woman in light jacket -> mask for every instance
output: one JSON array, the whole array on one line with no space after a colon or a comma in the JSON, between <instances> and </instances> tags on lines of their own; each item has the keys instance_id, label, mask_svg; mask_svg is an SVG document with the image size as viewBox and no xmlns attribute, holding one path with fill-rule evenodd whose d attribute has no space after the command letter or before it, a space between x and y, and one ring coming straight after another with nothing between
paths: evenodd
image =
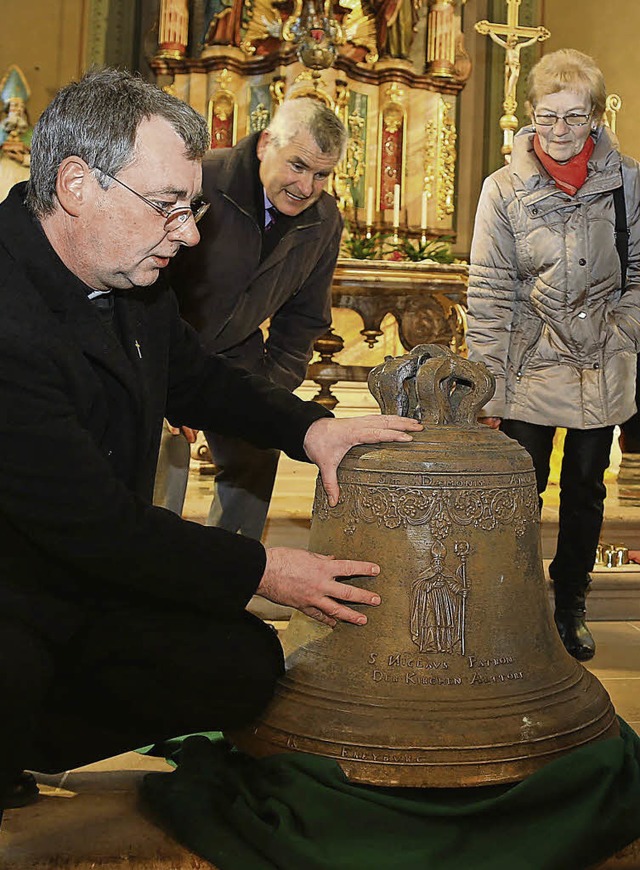
<instances>
[{"instance_id":1,"label":"woman in light jacket","mask_svg":"<svg viewBox=\"0 0 640 870\"><path fill-rule=\"evenodd\" d=\"M567 650L580 661L592 658L596 647L585 622L585 599L601 528L606 491L603 480L612 441L613 428L635 414L636 349L640 340L640 164L619 154L612 134L602 123L606 97L603 75L591 58L575 50L563 49L542 57L529 74L528 105L533 125L518 131L510 163L486 178L477 210L470 262L468 343L471 359L484 361L496 377L496 394L483 411L483 421L518 441L533 457L539 495L546 489L555 428L567 428L560 482L559 530L556 553L549 570L554 584L556 625ZM616 248L614 190L623 187L628 232ZM620 255L629 258L623 287Z\"/></svg>"}]
</instances>

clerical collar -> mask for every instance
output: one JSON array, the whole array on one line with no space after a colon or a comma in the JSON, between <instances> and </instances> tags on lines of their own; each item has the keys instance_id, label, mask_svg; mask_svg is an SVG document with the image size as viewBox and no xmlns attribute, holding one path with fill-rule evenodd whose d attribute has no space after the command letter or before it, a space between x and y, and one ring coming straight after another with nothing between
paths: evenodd
<instances>
[{"instance_id":1,"label":"clerical collar","mask_svg":"<svg viewBox=\"0 0 640 870\"><path fill-rule=\"evenodd\" d=\"M106 296L112 293L112 290L107 290L103 291L97 290L92 290L87 294L87 298L91 301L103 296Z\"/></svg>"}]
</instances>

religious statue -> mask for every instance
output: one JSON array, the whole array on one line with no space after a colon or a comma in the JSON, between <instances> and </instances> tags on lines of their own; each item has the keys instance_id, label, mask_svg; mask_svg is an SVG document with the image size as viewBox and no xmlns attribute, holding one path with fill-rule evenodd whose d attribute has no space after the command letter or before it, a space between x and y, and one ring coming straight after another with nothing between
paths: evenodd
<instances>
[{"instance_id":1,"label":"religious statue","mask_svg":"<svg viewBox=\"0 0 640 870\"><path fill-rule=\"evenodd\" d=\"M32 132L32 128L29 123L24 100L18 97L8 99L6 106L6 116L0 123L0 143L3 154L15 160L25 166L29 166L30 144Z\"/></svg>"},{"instance_id":2,"label":"religious statue","mask_svg":"<svg viewBox=\"0 0 640 870\"><path fill-rule=\"evenodd\" d=\"M230 45L240 47L242 40L241 30L244 4L242 0L207 0L204 16L203 45L207 46L214 45Z\"/></svg>"},{"instance_id":3,"label":"religious statue","mask_svg":"<svg viewBox=\"0 0 640 870\"><path fill-rule=\"evenodd\" d=\"M421 652L453 653L457 650L463 652L464 616L464 605L467 593L464 578L464 569L463 564L457 569L456 576L447 573L443 565L447 550L440 541L435 541L431 548L433 560L428 569L412 583L411 628L411 638Z\"/></svg>"},{"instance_id":4,"label":"religious statue","mask_svg":"<svg viewBox=\"0 0 640 870\"><path fill-rule=\"evenodd\" d=\"M28 178L30 161L30 149L32 130L27 114L26 105L30 95L30 90L23 74L17 66L11 65L0 82L0 104L6 114L0 122L0 200L4 199L13 185Z\"/></svg>"},{"instance_id":5,"label":"religious statue","mask_svg":"<svg viewBox=\"0 0 640 870\"><path fill-rule=\"evenodd\" d=\"M418 13L423 0L373 0L372 5L375 11L378 48L380 56L408 59L418 19Z\"/></svg>"}]
</instances>

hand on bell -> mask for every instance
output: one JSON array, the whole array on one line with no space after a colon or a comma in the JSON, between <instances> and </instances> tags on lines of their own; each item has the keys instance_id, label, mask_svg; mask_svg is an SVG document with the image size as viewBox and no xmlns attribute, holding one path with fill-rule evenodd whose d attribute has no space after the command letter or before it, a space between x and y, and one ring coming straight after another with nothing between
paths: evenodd
<instances>
[{"instance_id":1,"label":"hand on bell","mask_svg":"<svg viewBox=\"0 0 640 870\"><path fill-rule=\"evenodd\" d=\"M489 427L493 429L499 429L502 421L502 417L488 416L484 416L482 417L478 417L478 422Z\"/></svg>"},{"instance_id":2,"label":"hand on bell","mask_svg":"<svg viewBox=\"0 0 640 870\"><path fill-rule=\"evenodd\" d=\"M373 414L360 417L340 419L332 418L323 418L314 422L307 431L304 441L304 448L308 458L318 466L323 484L330 506L336 506L339 498L339 488L337 480L337 468L340 462L349 449L357 444L387 442L404 442L413 440L410 432L423 430L422 424L412 418L393 415L377 415Z\"/></svg>"},{"instance_id":3,"label":"hand on bell","mask_svg":"<svg viewBox=\"0 0 640 870\"><path fill-rule=\"evenodd\" d=\"M371 605L380 605L380 596L372 592L334 579L358 575L376 576L381 570L375 563L351 560L338 560L333 557L296 549L279 547L266 549L267 559L264 573L256 592L271 601L296 608L306 615L332 627L340 620L363 626L368 621L366 616L348 606L346 602Z\"/></svg>"}]
</instances>

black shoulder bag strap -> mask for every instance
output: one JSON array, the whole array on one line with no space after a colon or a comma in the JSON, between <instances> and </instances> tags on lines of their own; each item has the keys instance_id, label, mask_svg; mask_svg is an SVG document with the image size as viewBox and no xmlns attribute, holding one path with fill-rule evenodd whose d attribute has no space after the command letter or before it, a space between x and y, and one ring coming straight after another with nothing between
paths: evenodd
<instances>
[{"instance_id":1,"label":"black shoulder bag strap","mask_svg":"<svg viewBox=\"0 0 640 870\"><path fill-rule=\"evenodd\" d=\"M613 194L615 213L615 242L621 265L621 290L624 294L626 283L626 278L628 262L628 248L629 230L627 224L626 210L623 183L619 188L614 189Z\"/></svg>"},{"instance_id":2,"label":"black shoulder bag strap","mask_svg":"<svg viewBox=\"0 0 640 870\"><path fill-rule=\"evenodd\" d=\"M625 293L626 277L628 262L628 241L630 232L627 226L626 211L623 184L613 191L615 214L615 242L621 265L621 293ZM630 439L633 445L638 438L636 430L638 420L638 411L632 418L622 425L625 443ZM636 406L640 410L640 354L637 358L636 389Z\"/></svg>"}]
</instances>

